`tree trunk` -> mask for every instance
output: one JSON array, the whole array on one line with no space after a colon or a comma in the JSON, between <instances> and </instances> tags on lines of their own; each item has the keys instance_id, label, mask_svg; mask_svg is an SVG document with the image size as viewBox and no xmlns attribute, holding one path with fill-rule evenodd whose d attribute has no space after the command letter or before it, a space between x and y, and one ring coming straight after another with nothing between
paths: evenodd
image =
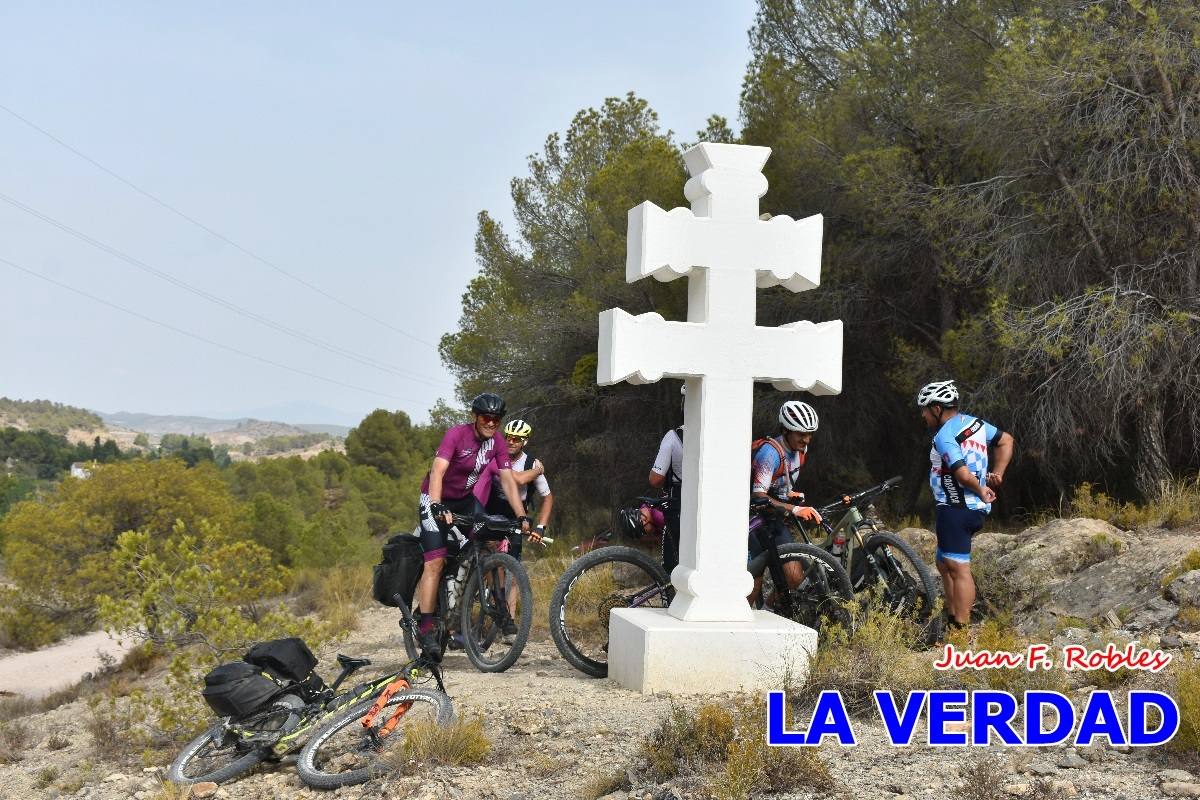
<instances>
[{"instance_id":1,"label":"tree trunk","mask_svg":"<svg viewBox=\"0 0 1200 800\"><path fill-rule=\"evenodd\" d=\"M1159 498L1162 494L1164 485L1169 482L1172 476L1166 454L1163 405L1161 398L1145 398L1137 410L1137 443L1135 484L1145 500L1153 500Z\"/></svg>"}]
</instances>

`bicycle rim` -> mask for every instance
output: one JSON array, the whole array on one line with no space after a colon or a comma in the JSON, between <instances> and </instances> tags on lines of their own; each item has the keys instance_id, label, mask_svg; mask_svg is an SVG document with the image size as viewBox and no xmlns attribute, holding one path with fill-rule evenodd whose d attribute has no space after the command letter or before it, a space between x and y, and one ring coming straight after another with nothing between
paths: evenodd
<instances>
[{"instance_id":1,"label":"bicycle rim","mask_svg":"<svg viewBox=\"0 0 1200 800\"><path fill-rule=\"evenodd\" d=\"M249 771L266 757L268 748L299 721L294 704L280 701L268 710L231 724L227 728L222 724L212 727L186 745L168 769L168 777L172 782L183 785L208 781L219 783L231 780Z\"/></svg>"},{"instance_id":2,"label":"bicycle rim","mask_svg":"<svg viewBox=\"0 0 1200 800\"><path fill-rule=\"evenodd\" d=\"M810 545L793 544L779 547L778 554L785 571L798 568L802 577L796 587L776 587L774 577L767 565L765 553L755 560L755 565L762 563L762 596L773 612L827 635L836 625L850 631L852 620L849 604L854 598L848 576L834 557L817 547Z\"/></svg>"},{"instance_id":3,"label":"bicycle rim","mask_svg":"<svg viewBox=\"0 0 1200 800\"><path fill-rule=\"evenodd\" d=\"M672 595L670 582L660 565L641 552L627 547L607 547L589 553L574 562L559 580L552 595L550 607L550 626L552 637L561 654L572 666L593 677L606 677L608 668L607 661L610 612L616 608L666 608Z\"/></svg>"},{"instance_id":4,"label":"bicycle rim","mask_svg":"<svg viewBox=\"0 0 1200 800\"><path fill-rule=\"evenodd\" d=\"M411 745L429 737L433 727L449 725L453 719L453 708L449 697L439 692L422 689L407 689L392 696L368 724L364 724L375 699L371 699L348 708L323 725L302 750L297 760L297 769L303 781L314 788L329 789L362 783L374 777L402 769L407 765L406 741Z\"/></svg>"},{"instance_id":5,"label":"bicycle rim","mask_svg":"<svg viewBox=\"0 0 1200 800\"><path fill-rule=\"evenodd\" d=\"M878 534L867 539L863 562L855 580L855 593L866 591L877 593L880 601L891 614L922 622L932 611L934 596L933 582L927 570L912 550L887 534Z\"/></svg>"},{"instance_id":6,"label":"bicycle rim","mask_svg":"<svg viewBox=\"0 0 1200 800\"><path fill-rule=\"evenodd\" d=\"M509 554L494 553L482 558L468 579L462 602L460 625L464 647L472 664L483 672L497 672L506 670L517 660L527 641L532 622L532 592L525 568Z\"/></svg>"}]
</instances>

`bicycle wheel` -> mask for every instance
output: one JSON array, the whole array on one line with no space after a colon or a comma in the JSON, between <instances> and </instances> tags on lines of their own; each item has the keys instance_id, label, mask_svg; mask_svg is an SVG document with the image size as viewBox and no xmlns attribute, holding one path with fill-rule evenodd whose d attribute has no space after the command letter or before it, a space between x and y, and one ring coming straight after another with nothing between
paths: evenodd
<instances>
[{"instance_id":1,"label":"bicycle wheel","mask_svg":"<svg viewBox=\"0 0 1200 800\"><path fill-rule=\"evenodd\" d=\"M909 544L892 533L884 531L870 535L866 540L863 557L855 559L851 577L856 594L877 589L885 606L891 613L922 623L931 613L936 595L935 584L927 567Z\"/></svg>"},{"instance_id":2,"label":"bicycle wheel","mask_svg":"<svg viewBox=\"0 0 1200 800\"><path fill-rule=\"evenodd\" d=\"M850 631L852 619L849 606L854 596L849 576L836 557L815 545L794 543L778 546L777 553L786 570L789 564L798 564L803 577L795 588L776 587L768 565L768 553L760 553L751 563L749 570L754 577L762 576L762 598L774 599L772 611L823 633L838 625ZM791 612L785 613L782 593L786 593Z\"/></svg>"},{"instance_id":3,"label":"bicycle wheel","mask_svg":"<svg viewBox=\"0 0 1200 800\"><path fill-rule=\"evenodd\" d=\"M532 622L532 592L527 572L516 559L506 553L494 553L481 556L477 567L468 578L461 602L460 629L466 654L473 665L482 672L503 672L514 664L526 645ZM515 610L510 613L509 602L515 596Z\"/></svg>"},{"instance_id":4,"label":"bicycle wheel","mask_svg":"<svg viewBox=\"0 0 1200 800\"><path fill-rule=\"evenodd\" d=\"M305 784L318 789L329 789L358 784L403 767L405 762L404 745L410 731L415 736L421 736L423 726L447 726L453 721L453 708L450 698L437 691L412 688L395 693L384 705L381 711L367 725L365 718L377 698L369 699L347 708L322 725L301 750L296 763L298 773ZM393 718L399 716L398 722L391 728Z\"/></svg>"},{"instance_id":5,"label":"bicycle wheel","mask_svg":"<svg viewBox=\"0 0 1200 800\"><path fill-rule=\"evenodd\" d=\"M268 756L270 746L300 722L300 711L305 705L297 696L286 695L273 702L267 710L238 721L214 725L186 745L168 768L167 778L175 784L186 785L201 782L224 783L247 773Z\"/></svg>"},{"instance_id":6,"label":"bicycle wheel","mask_svg":"<svg viewBox=\"0 0 1200 800\"><path fill-rule=\"evenodd\" d=\"M550 602L550 631L558 650L572 666L593 677L606 677L610 611L615 608L639 607L666 608L673 596L673 588L665 571L659 563L641 551L625 546L610 546L587 553L572 563L556 583Z\"/></svg>"}]
</instances>

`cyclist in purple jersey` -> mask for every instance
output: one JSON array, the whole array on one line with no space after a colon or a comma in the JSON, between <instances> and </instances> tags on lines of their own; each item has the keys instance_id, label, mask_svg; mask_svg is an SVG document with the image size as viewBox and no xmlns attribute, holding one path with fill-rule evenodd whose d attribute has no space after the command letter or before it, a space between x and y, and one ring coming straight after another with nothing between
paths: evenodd
<instances>
[{"instance_id":1,"label":"cyclist in purple jersey","mask_svg":"<svg viewBox=\"0 0 1200 800\"><path fill-rule=\"evenodd\" d=\"M959 393L953 381L940 381L925 385L918 394L917 401L923 421L935 434L930 452L931 466L930 482L936 505L935 527L937 540L936 565L943 581L947 619L951 628L968 626L977 591L970 566L972 536L980 530L1000 487L1014 448L1013 436L986 422L958 411Z\"/></svg>"},{"instance_id":2,"label":"cyclist in purple jersey","mask_svg":"<svg viewBox=\"0 0 1200 800\"><path fill-rule=\"evenodd\" d=\"M529 532L530 526L511 469L507 446L497 429L506 409L503 399L493 393L482 393L472 400L473 422L449 428L444 436L422 485L419 503L420 535L424 556L424 568L415 594L420 608L419 629L422 647L431 658L440 659L440 637L436 628L437 589L447 553L447 538L454 513L469 514L481 512L488 497L489 482L483 479L486 471L493 463L515 516L520 521L523 531ZM540 538L534 532L530 538L536 541Z\"/></svg>"}]
</instances>

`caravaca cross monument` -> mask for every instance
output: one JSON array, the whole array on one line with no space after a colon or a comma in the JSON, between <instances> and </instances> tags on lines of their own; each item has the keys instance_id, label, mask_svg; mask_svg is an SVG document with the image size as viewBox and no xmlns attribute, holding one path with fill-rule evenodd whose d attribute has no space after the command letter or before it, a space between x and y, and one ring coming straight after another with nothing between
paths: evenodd
<instances>
[{"instance_id":1,"label":"caravaca cross monument","mask_svg":"<svg viewBox=\"0 0 1200 800\"><path fill-rule=\"evenodd\" d=\"M768 186L762 173L770 148L702 142L683 155L690 177L683 190L692 207L664 211L648 201L628 212L627 280L688 278L688 321L668 322L655 312L634 316L616 308L600 313L598 383L652 383L666 376L686 381L680 560L671 577L677 593L669 609L616 609L610 617L609 675L622 685L639 691L711 692L769 687L785 670L803 675L817 632L764 611L752 611L746 599L753 585L746 566L754 381L770 382L780 390L836 395L841 388L842 322L796 322L776 328L756 326L756 289L781 285L796 293L819 285L823 219L818 215L795 221L783 215L760 221L758 203Z\"/></svg>"}]
</instances>

